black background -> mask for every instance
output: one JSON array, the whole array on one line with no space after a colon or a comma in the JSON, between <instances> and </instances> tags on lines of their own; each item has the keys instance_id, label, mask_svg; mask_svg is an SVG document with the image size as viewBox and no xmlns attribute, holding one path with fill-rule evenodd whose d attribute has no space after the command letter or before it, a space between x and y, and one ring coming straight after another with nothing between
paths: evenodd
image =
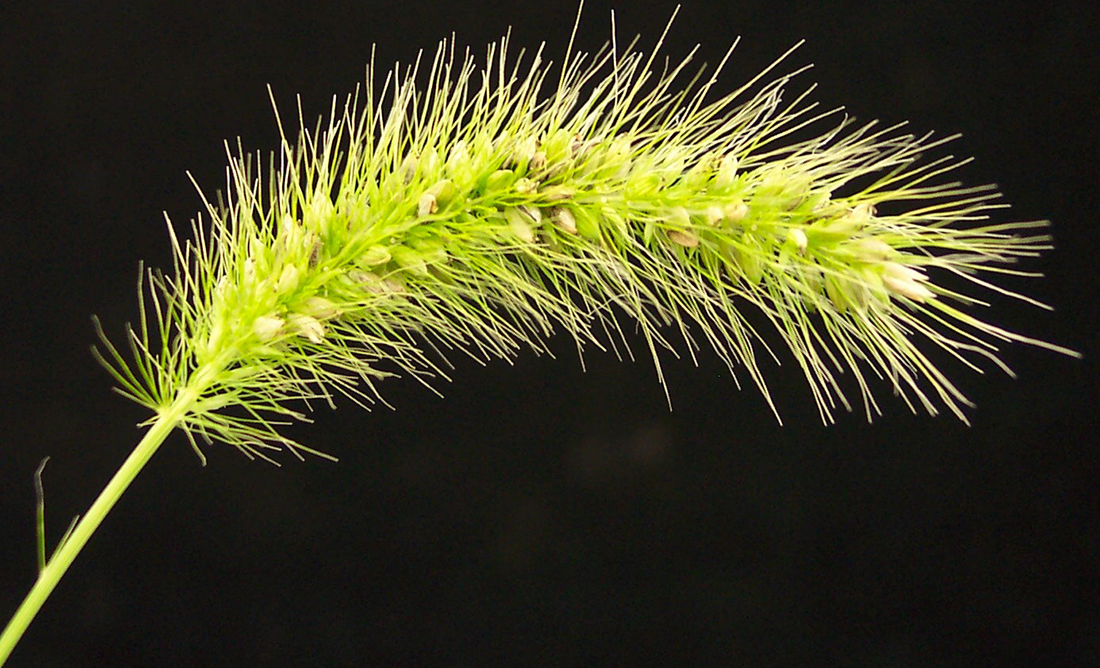
<instances>
[{"instance_id":1,"label":"black background","mask_svg":"<svg viewBox=\"0 0 1100 668\"><path fill-rule=\"evenodd\" d=\"M583 374L566 337L555 339L555 358L528 356L483 367L461 359L442 400L409 380L384 384L396 411L322 410L301 438L342 458L339 463L285 459L282 469L248 461L227 447L213 447L202 469L182 438L174 435L127 492L37 617L9 666L640 665L1009 666L1100 663L1100 466L1090 438L1097 428L1097 285L1099 25L1082 3L971 3L916 1L874 8L844 3L686 1L664 49L677 59L700 41L699 62L716 63L737 34L745 38L722 81L732 89L801 38L807 38L787 67L816 64L800 83L820 82L815 98L866 119L911 120L915 132L965 133L952 152L978 157L960 173L968 183L998 182L1014 208L1003 219L1052 219L1058 249L1028 266L1049 276L1022 287L1055 307L1052 313L997 299L992 318L1002 325L1082 350L1083 362L1015 345L1003 353L1021 378L948 369L977 404L969 429L946 417L913 416L881 386L886 415L868 427L858 412L823 428L797 369L767 367L786 425L780 428L754 390L737 391L715 359L663 360L675 408L670 412L649 364L590 354ZM0 328L0 619L14 611L35 575L32 473L44 455L49 541L54 544L72 515L83 512L136 441L142 413L111 393L109 380L88 353L93 312L115 333L137 314L133 290L139 259L163 267L169 260L162 210L182 229L200 205L184 171L212 190L224 182L223 138L266 152L278 144L265 84L288 106L299 92L308 119L359 83L373 42L381 63L406 62L452 32L478 52L512 26L513 43L563 54L576 7L571 3L155 3L140 7L50 1L3 8L0 185ZM656 41L673 3L621 4L617 15L620 37ZM588 3L577 46L593 51L609 37L608 3Z\"/></svg>"}]
</instances>

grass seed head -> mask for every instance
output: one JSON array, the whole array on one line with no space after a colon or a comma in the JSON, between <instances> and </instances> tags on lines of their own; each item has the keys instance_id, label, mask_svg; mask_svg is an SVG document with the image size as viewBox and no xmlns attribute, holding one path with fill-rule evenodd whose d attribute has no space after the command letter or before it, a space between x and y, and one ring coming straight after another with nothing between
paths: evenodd
<instances>
[{"instance_id":1,"label":"grass seed head","mask_svg":"<svg viewBox=\"0 0 1100 668\"><path fill-rule=\"evenodd\" d=\"M1020 341L1066 351L1001 329L963 309L980 301L939 283L948 275L987 288L982 272L1019 273L1004 266L1049 248L1048 238L1033 231L1043 223L989 223L986 215L1000 206L991 187L965 187L942 178L960 163L919 157L943 142L819 115L799 95L793 105L781 101L792 79L771 65L756 85L715 97L718 71L698 86L684 83L688 60L661 73L650 70L654 59L634 50L569 55L554 81L539 57L526 67L510 61L505 40L490 48L483 67L443 43L423 76L422 64L393 72L379 92L371 64L365 98L335 103L326 123L284 138L279 159L267 175L253 174L245 157L231 159L226 205L206 207L210 225L197 220L192 242L177 243L174 274L151 273L141 325L131 334L135 359L127 360L104 340L121 392L157 411L185 390L208 399L184 421L184 428L205 438L220 438L255 456L270 447L301 448L277 429L279 418L300 417L292 402L345 394L366 405L376 399L375 383L394 369L421 378L440 373L432 350L454 349L484 359L543 349L545 337L558 328L584 345L600 345L631 320L651 351L674 345L663 327L672 323L689 350L707 342L736 373L745 373L769 396L758 354L765 346L745 313L759 311L804 371L823 420L831 422L836 406L851 407L835 376L853 375L869 419L877 410L868 376L879 376L913 409L948 410L965 420L966 399L923 351L935 347L958 359L994 361L999 342Z\"/></svg>"}]
</instances>

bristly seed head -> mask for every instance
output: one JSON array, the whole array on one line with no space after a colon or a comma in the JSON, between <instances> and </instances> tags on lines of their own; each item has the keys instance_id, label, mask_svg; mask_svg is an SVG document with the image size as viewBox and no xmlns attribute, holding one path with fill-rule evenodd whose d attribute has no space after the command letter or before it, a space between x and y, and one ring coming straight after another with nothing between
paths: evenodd
<instances>
[{"instance_id":1,"label":"bristly seed head","mask_svg":"<svg viewBox=\"0 0 1100 668\"><path fill-rule=\"evenodd\" d=\"M258 415L300 417L292 402L345 394L360 402L373 402L382 365L420 378L440 373L433 350L456 349L482 359L514 356L523 346L539 350L555 324L583 346L601 345L606 333L636 329L651 352L672 344L660 326L675 322L689 350L707 341L733 371L745 371L771 402L759 365L758 332L743 313L760 309L805 373L823 420L831 421L837 405L851 408L835 375L850 372L869 418L877 411L869 376L881 377L912 409L945 407L964 420L967 400L923 351L929 346L966 361L983 357L997 364L995 342L1020 341L1069 352L1004 330L960 309L979 300L938 282L947 275L987 288L981 272L1021 273L998 266L1048 249L1048 238L1028 232L1040 223L982 223L998 195L991 189L935 181L959 163L917 160L941 142L839 120L809 139L789 139L810 125L811 105L781 105L791 75L782 75L748 93L712 96L718 72L695 90L678 89L688 61L659 75L640 52L604 49L591 58L567 58L555 87L539 60L527 72L507 65L507 39L492 49L482 72L444 43L432 63L426 90L417 90L418 69L395 73L379 94L371 65L365 101L350 99L316 132L302 128L265 179L255 176L244 156L231 161L228 206L207 206L213 229L195 227L196 241L176 248L176 276L152 278L153 297L134 338L135 361L129 363L104 339L112 371L124 394L157 411L181 394L218 398L185 417L184 430L221 439L254 456L269 446L304 449ZM246 404L240 414L220 410L235 401Z\"/></svg>"}]
</instances>

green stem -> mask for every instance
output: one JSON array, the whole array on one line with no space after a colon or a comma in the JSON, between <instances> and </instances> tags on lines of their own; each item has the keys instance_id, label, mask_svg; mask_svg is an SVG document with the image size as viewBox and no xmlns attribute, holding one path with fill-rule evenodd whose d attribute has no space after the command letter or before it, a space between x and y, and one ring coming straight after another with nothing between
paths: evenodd
<instances>
[{"instance_id":1,"label":"green stem","mask_svg":"<svg viewBox=\"0 0 1100 668\"><path fill-rule=\"evenodd\" d=\"M149 429L68 537L58 548L44 568L28 594L0 636L0 667L4 664L45 601L114 505L164 441L191 409L198 396L198 391L190 389L182 392L172 404L158 414Z\"/></svg>"}]
</instances>

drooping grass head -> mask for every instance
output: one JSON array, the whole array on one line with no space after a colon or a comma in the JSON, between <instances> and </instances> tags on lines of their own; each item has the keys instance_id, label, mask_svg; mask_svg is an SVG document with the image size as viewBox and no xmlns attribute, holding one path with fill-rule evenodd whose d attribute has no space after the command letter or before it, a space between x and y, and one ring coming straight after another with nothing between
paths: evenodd
<instances>
[{"instance_id":1,"label":"drooping grass head","mask_svg":"<svg viewBox=\"0 0 1100 668\"><path fill-rule=\"evenodd\" d=\"M540 57L511 59L507 38L489 48L483 63L443 42L430 62L396 68L380 83L371 66L364 93L333 104L328 118L289 137L265 170L240 150L230 159L228 195L194 223L194 241L172 240L177 262L172 274L151 272L140 324L130 336L132 362L106 342L107 359L123 393L159 413L185 396L192 405L181 424L189 436L229 442L253 456L270 447L304 448L278 432L278 417L301 417L295 400L329 399L335 391L365 404L377 400L376 381L395 372L427 380L444 375L439 361L453 350L481 358L513 356L560 330L575 338L578 348L624 348L626 328L640 332L651 354L664 347L712 347L736 375L750 377L775 408L758 361L763 356L793 358L805 373L823 421L852 406L836 377L852 375L867 419L880 410L873 395L886 386L913 410L948 410L965 422L966 399L928 354L937 349L972 366L1000 363L996 346L1016 341L1067 351L997 327L979 315L984 291L1014 295L996 286L997 274L1025 274L1011 265L1050 247L1041 222L991 222L988 215L1001 207L993 187L961 185L950 178L962 161L938 155L945 141L820 112L774 65L737 91L716 94L717 73L691 73L688 60L657 72L654 54L608 46L594 54L573 53L554 71Z\"/></svg>"}]
</instances>

